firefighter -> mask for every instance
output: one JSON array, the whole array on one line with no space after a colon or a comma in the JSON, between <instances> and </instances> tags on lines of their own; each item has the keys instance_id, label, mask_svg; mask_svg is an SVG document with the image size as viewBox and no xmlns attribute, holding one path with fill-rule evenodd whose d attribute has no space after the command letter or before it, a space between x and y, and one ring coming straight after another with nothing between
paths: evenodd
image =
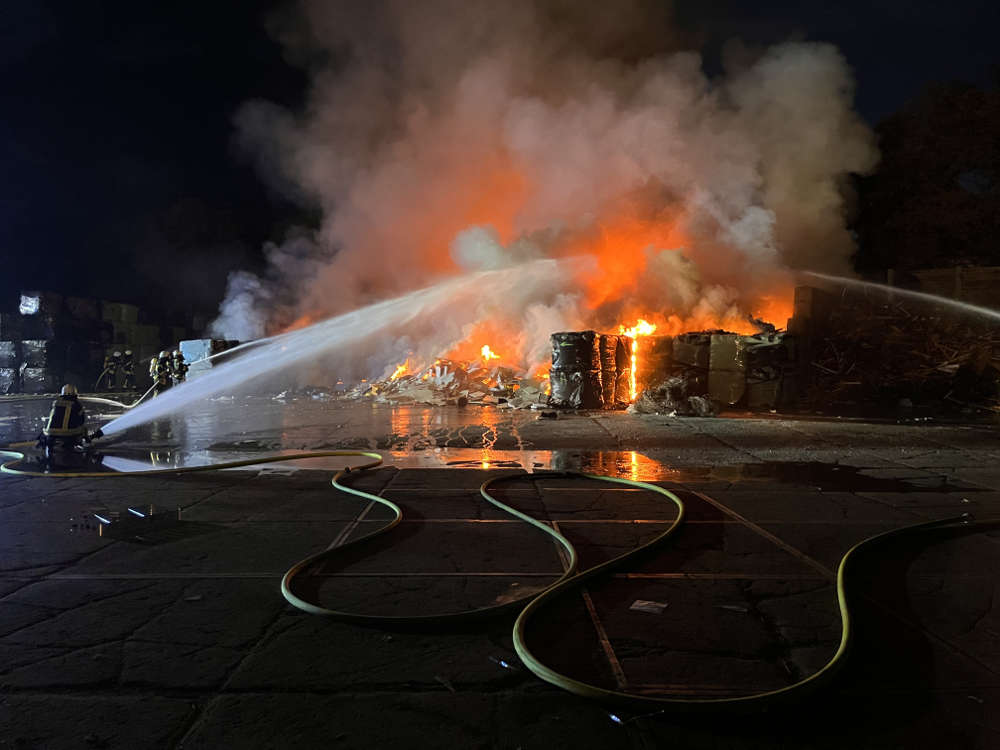
<instances>
[{"instance_id":1,"label":"firefighter","mask_svg":"<svg viewBox=\"0 0 1000 750\"><path fill-rule=\"evenodd\" d=\"M184 360L183 354L178 350L174 350L172 357L172 365L171 374L173 381L173 385L177 385L185 381L188 368Z\"/></svg>"},{"instance_id":2,"label":"firefighter","mask_svg":"<svg viewBox=\"0 0 1000 750\"><path fill-rule=\"evenodd\" d=\"M51 457L53 450L69 451L78 447L82 444L102 435L100 430L88 436L86 428L86 414L78 398L77 388L71 384L65 384L61 390L60 397L53 403L47 423L38 439L39 446L44 448L47 456Z\"/></svg>"},{"instance_id":3,"label":"firefighter","mask_svg":"<svg viewBox=\"0 0 1000 750\"><path fill-rule=\"evenodd\" d=\"M108 373L109 390L113 391L117 390L117 375L122 363L122 353L119 351L115 351L112 357L111 366Z\"/></svg>"},{"instance_id":4,"label":"firefighter","mask_svg":"<svg viewBox=\"0 0 1000 750\"><path fill-rule=\"evenodd\" d=\"M160 352L158 357L151 362L151 370L155 387L154 392L155 397L171 387L171 364L168 352L164 350Z\"/></svg>"},{"instance_id":5,"label":"firefighter","mask_svg":"<svg viewBox=\"0 0 1000 750\"><path fill-rule=\"evenodd\" d=\"M134 368L135 364L133 354L131 350L126 350L121 364L123 376L122 389L125 391L133 391L135 386L134 377Z\"/></svg>"},{"instance_id":6,"label":"firefighter","mask_svg":"<svg viewBox=\"0 0 1000 750\"><path fill-rule=\"evenodd\" d=\"M105 381L107 390L114 390L115 386L118 364L121 355L120 351L113 354L106 354L103 363L103 371L95 387L101 389L101 383Z\"/></svg>"}]
</instances>

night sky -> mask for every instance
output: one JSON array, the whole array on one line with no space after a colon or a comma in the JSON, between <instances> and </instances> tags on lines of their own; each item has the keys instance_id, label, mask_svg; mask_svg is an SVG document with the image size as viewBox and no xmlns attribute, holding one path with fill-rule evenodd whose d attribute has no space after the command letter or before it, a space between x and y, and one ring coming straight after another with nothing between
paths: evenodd
<instances>
[{"instance_id":1,"label":"night sky","mask_svg":"<svg viewBox=\"0 0 1000 750\"><path fill-rule=\"evenodd\" d=\"M303 100L307 79L303 72L289 66L264 27L268 11L281 3L258 0L214 0L210 3L62 2L4 0L0 17L0 163L4 172L0 190L0 309L11 309L16 290L37 288L138 302L161 313L190 309L212 312L222 295L228 270L259 265L262 242L281 238L287 225L309 220L308 207L294 206L262 184L247 158L234 149L232 115L246 99L263 98L293 107ZM796 38L836 43L854 68L858 79L857 108L874 125L932 82L960 80L987 87L1000 81L997 33L1000 11L996 2L901 0L834 2L677 0L677 21L701 42L709 72L719 71L728 41L737 36L752 47Z\"/></svg>"}]
</instances>

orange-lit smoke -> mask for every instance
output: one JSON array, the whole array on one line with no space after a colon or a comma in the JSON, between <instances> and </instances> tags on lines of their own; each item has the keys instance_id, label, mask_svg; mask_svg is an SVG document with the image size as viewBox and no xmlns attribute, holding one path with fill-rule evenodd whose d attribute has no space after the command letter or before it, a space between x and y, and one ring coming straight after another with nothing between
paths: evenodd
<instances>
[{"instance_id":1,"label":"orange-lit smoke","mask_svg":"<svg viewBox=\"0 0 1000 750\"><path fill-rule=\"evenodd\" d=\"M749 315L783 327L792 309L791 267L843 272L854 249L844 221L846 176L871 170L877 156L871 131L852 110L853 83L847 63L832 45L805 43L780 44L709 78L699 56L661 14L668 3L532 0L517 3L381 0L360 4L299 0L298 11L274 25L291 58L309 62L314 77L308 103L299 114L259 100L245 105L238 117L240 143L258 155L262 170L292 197L322 211L321 227L268 250L270 266L262 280L242 272L233 275L215 332L240 340L368 305L449 279L549 259L559 262L500 288L484 287L455 301L437 320L378 333L385 345L369 347L365 361L375 376L410 356L422 366L441 356L465 362L481 361L484 341L499 348L503 364L535 371L548 360L548 335L559 330L617 331L620 324L644 318L664 334L720 328L743 333L754 331Z\"/></svg>"}]
</instances>

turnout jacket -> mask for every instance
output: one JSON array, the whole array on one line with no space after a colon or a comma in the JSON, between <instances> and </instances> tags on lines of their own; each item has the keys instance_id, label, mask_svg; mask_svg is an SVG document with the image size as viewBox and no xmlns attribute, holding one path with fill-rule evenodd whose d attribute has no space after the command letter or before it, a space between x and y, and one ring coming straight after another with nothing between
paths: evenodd
<instances>
[{"instance_id":1,"label":"turnout jacket","mask_svg":"<svg viewBox=\"0 0 1000 750\"><path fill-rule=\"evenodd\" d=\"M82 437L86 435L85 421L86 417L84 409L76 396L61 396L53 402L48 421L43 431L46 436L68 438Z\"/></svg>"}]
</instances>

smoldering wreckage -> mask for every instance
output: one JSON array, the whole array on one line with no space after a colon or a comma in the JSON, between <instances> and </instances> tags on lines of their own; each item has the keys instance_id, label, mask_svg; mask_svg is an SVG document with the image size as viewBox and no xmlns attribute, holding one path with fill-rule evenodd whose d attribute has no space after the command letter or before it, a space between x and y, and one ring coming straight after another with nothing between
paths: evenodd
<instances>
[{"instance_id":1,"label":"smoldering wreckage","mask_svg":"<svg viewBox=\"0 0 1000 750\"><path fill-rule=\"evenodd\" d=\"M614 335L591 330L551 333L551 367L533 374L508 365L486 344L479 360L466 362L440 358L427 368L413 368L407 360L387 378L346 387L341 397L390 404L451 405L540 410L549 417L568 410L623 410L629 413L711 417L726 411L850 414L908 410L922 407L930 413L990 414L1000 412L1000 362L994 356L1000 344L989 325L957 315L945 308L916 305L906 300L862 294L843 288L833 290L801 285L794 291L794 313L784 329L753 319L757 334L739 334L719 329L660 336L645 320Z\"/></svg>"},{"instance_id":2,"label":"smoldering wreckage","mask_svg":"<svg viewBox=\"0 0 1000 750\"><path fill-rule=\"evenodd\" d=\"M464 364L442 359L425 371L399 375L350 389L346 396L393 404L414 403L429 405L478 405L517 409L602 409L684 416L714 416L721 408L742 405L771 409L778 406L783 378L791 361L784 331L742 335L719 331L708 331L675 336L600 334L593 330L551 334L552 364L548 372L534 376L487 360Z\"/></svg>"}]
</instances>

